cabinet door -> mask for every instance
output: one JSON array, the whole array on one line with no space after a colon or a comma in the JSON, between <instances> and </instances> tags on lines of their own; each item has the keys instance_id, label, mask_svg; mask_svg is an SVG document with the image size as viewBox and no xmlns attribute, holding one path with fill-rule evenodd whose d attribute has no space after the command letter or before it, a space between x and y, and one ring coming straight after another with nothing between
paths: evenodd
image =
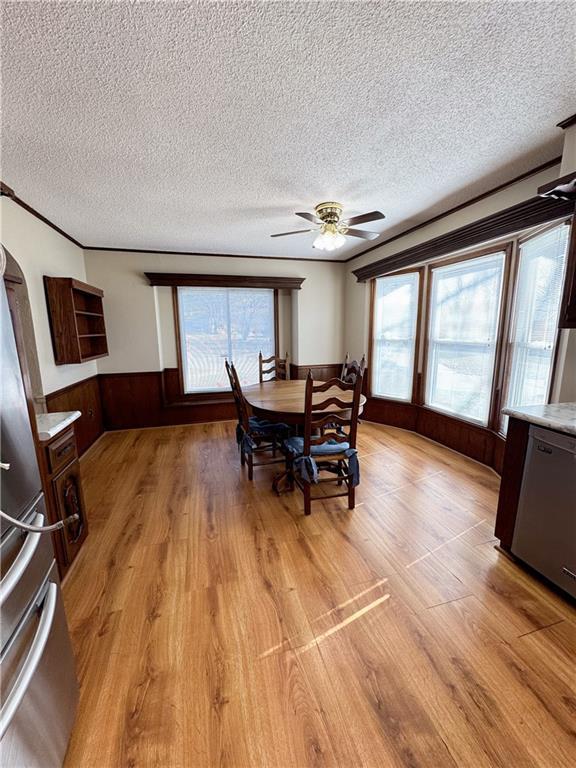
<instances>
[{"instance_id":1,"label":"cabinet door","mask_svg":"<svg viewBox=\"0 0 576 768\"><path fill-rule=\"evenodd\" d=\"M53 480L54 497L59 517L63 519L74 514L78 514L78 521L66 527L63 532L68 565L72 562L86 537L88 530L81 483L79 462L76 460L70 465Z\"/></svg>"}]
</instances>

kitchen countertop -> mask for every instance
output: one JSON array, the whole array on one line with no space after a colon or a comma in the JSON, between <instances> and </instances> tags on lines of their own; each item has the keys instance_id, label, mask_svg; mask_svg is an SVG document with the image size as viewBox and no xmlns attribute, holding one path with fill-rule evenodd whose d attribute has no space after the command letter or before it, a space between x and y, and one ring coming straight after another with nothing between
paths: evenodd
<instances>
[{"instance_id":1,"label":"kitchen countertop","mask_svg":"<svg viewBox=\"0 0 576 768\"><path fill-rule=\"evenodd\" d=\"M569 403L561 403L538 405L510 408L504 408L502 412L511 417L522 420L544 427L574 435L576 435L576 402Z\"/></svg>"},{"instance_id":2,"label":"kitchen countertop","mask_svg":"<svg viewBox=\"0 0 576 768\"><path fill-rule=\"evenodd\" d=\"M36 419L38 436L41 441L46 441L51 439L57 435L81 416L81 411L77 411L46 413L44 414L37 414Z\"/></svg>"}]
</instances>

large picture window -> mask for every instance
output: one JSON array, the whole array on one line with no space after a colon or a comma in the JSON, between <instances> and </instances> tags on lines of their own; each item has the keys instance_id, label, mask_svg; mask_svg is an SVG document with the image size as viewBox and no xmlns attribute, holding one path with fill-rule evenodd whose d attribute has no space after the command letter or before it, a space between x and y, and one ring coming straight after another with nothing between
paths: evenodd
<instances>
[{"instance_id":1,"label":"large picture window","mask_svg":"<svg viewBox=\"0 0 576 768\"><path fill-rule=\"evenodd\" d=\"M425 403L434 408L487 426L489 417L497 343L505 258L505 253L501 251L484 256L465 260L432 269L429 314L428 349Z\"/></svg>"},{"instance_id":2,"label":"large picture window","mask_svg":"<svg viewBox=\"0 0 576 768\"><path fill-rule=\"evenodd\" d=\"M419 296L419 272L411 272L377 279L375 289L372 382L372 393L377 396L410 401L412 394Z\"/></svg>"},{"instance_id":3,"label":"large picture window","mask_svg":"<svg viewBox=\"0 0 576 768\"><path fill-rule=\"evenodd\" d=\"M223 363L226 358L235 363L242 385L258 383L258 352L262 352L265 357L273 355L276 349L275 328L275 303L274 290L265 288L187 287L177 287L177 300L181 365L184 393L228 391L229 384Z\"/></svg>"},{"instance_id":4,"label":"large picture window","mask_svg":"<svg viewBox=\"0 0 576 768\"><path fill-rule=\"evenodd\" d=\"M520 243L517 282L512 314L511 330L508 342L508 373L502 406L521 406L547 403L552 374L563 280L566 264L569 229L568 225L563 224ZM506 431L507 418L503 417L500 429Z\"/></svg>"}]
</instances>

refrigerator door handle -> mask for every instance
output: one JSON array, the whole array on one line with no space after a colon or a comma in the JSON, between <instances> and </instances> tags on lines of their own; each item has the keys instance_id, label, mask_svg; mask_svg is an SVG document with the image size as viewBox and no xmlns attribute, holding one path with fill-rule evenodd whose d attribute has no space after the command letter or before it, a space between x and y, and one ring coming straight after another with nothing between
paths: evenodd
<instances>
[{"instance_id":1,"label":"refrigerator door handle","mask_svg":"<svg viewBox=\"0 0 576 768\"><path fill-rule=\"evenodd\" d=\"M25 542L14 561L0 582L0 605L2 605L17 584L26 569L30 563L37 549L42 534L38 532L27 534ZM45 517L41 514L37 514L34 519L34 525L41 526Z\"/></svg>"},{"instance_id":2,"label":"refrigerator door handle","mask_svg":"<svg viewBox=\"0 0 576 768\"><path fill-rule=\"evenodd\" d=\"M27 524L6 514L0 509L0 517L8 521L12 525L22 530L32 533L47 533L60 530L78 520L80 516L76 513L68 517L53 524L47 526L32 524Z\"/></svg>"},{"instance_id":3,"label":"refrigerator door handle","mask_svg":"<svg viewBox=\"0 0 576 768\"><path fill-rule=\"evenodd\" d=\"M23 666L12 689L8 695L0 711L0 740L2 739L24 697L44 652L52 627L56 610L58 594L58 585L54 582L50 582L46 594L37 630Z\"/></svg>"}]
</instances>

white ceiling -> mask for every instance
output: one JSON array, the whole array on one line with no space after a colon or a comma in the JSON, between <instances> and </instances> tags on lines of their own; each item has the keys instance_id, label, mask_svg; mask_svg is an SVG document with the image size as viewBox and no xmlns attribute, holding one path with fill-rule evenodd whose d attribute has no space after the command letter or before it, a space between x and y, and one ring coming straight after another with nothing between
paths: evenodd
<instances>
[{"instance_id":1,"label":"white ceiling","mask_svg":"<svg viewBox=\"0 0 576 768\"><path fill-rule=\"evenodd\" d=\"M341 201L349 215L379 208L387 220L364 226L391 235L493 187L561 153L562 136L554 124L575 112L574 7L572 2L246 2L3 2L2 178L24 200L85 245L94 246L301 257L335 257L312 249L312 235L273 239L268 234L306 227L293 213L327 199ZM368 244L349 238L351 244L336 253L345 259Z\"/></svg>"}]
</instances>

